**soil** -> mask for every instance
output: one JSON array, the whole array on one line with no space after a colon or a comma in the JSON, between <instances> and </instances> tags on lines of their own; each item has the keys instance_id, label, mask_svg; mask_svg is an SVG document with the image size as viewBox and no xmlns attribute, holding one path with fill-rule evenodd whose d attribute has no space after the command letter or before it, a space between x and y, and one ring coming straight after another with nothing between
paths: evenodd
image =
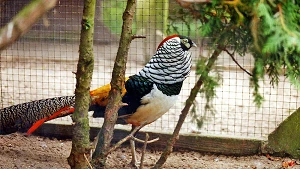
<instances>
[{"instance_id":1,"label":"soil","mask_svg":"<svg viewBox=\"0 0 300 169\"><path fill-rule=\"evenodd\" d=\"M37 136L25 136L19 133L15 133L13 134L0 136L0 168L6 169L23 168L49 169L48 168L66 169L70 168L66 160L69 155L71 148L71 141L67 140L58 140L54 138L50 138ZM274 169L287 168L300 169L299 161L296 161L294 166L289 166L293 160L289 158L268 157L264 156L256 156L238 157L219 155L205 154L197 152L184 150L179 150L172 153L162 168L199 169ZM131 159L131 155L129 147L123 146L110 154L108 158L108 168L113 168L117 169L122 168L132 168L129 164ZM162 152L154 149L148 149L145 155L144 168L151 168L159 158ZM141 155L141 149L137 148L138 155Z\"/></svg>"}]
</instances>

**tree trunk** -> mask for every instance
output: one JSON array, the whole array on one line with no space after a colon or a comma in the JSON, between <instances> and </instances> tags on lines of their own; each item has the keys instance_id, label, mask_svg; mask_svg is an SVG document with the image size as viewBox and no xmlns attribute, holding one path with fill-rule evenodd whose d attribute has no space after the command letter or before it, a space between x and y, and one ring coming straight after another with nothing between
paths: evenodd
<instances>
[{"instance_id":1,"label":"tree trunk","mask_svg":"<svg viewBox=\"0 0 300 169\"><path fill-rule=\"evenodd\" d=\"M32 25L36 23L41 16L51 9L56 5L57 0L32 0L32 2L23 8L5 27L0 30L0 51L4 49L15 41L21 36L28 32Z\"/></svg>"},{"instance_id":2,"label":"tree trunk","mask_svg":"<svg viewBox=\"0 0 300 169\"><path fill-rule=\"evenodd\" d=\"M119 109L122 105L122 101L121 92L125 82L125 75L126 65L128 54L129 48L132 38L132 26L136 5L136 0L128 0L126 8L123 14L123 23L121 37L119 42L119 46L114 66L112 74L111 86L111 90L109 94L109 99L107 107L106 107L104 123L100 132L98 135L98 141L96 149L93 155L93 164L95 168L101 168L105 167L106 160L108 151L110 147L110 143L112 139L114 127L117 119Z\"/></svg>"},{"instance_id":3,"label":"tree trunk","mask_svg":"<svg viewBox=\"0 0 300 169\"><path fill-rule=\"evenodd\" d=\"M212 66L215 62L222 51L223 48L222 45L219 45L215 50L212 55L209 59L206 67L206 71L204 72L206 75L201 75L193 88L190 93L190 95L186 101L186 105L185 106L181 112L180 117L177 124L175 128L172 136L169 140L166 148L162 154L160 158L157 162L153 168L153 169L157 169L162 167L162 166L166 161L168 157L171 153L173 150L174 145L177 139L179 139L179 132L186 117L189 112L189 110L193 103L203 83L204 79L212 68Z\"/></svg>"},{"instance_id":4,"label":"tree trunk","mask_svg":"<svg viewBox=\"0 0 300 169\"><path fill-rule=\"evenodd\" d=\"M94 65L93 46L94 22L94 17L96 0L85 0L84 3L83 14L81 24L81 33L79 51L79 59L77 67L75 97L76 95L75 104L75 111L72 116L73 123L74 123L71 154L68 158L68 162L71 168L78 169L87 168L88 164L87 158L90 153L91 148L90 145L89 132L90 126L89 128L88 110L90 103L90 87Z\"/></svg>"}]
</instances>

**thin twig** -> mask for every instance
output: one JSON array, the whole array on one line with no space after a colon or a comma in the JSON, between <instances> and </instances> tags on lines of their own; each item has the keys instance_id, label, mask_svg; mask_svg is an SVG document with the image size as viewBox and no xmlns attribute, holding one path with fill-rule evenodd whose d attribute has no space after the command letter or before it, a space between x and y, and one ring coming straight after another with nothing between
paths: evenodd
<instances>
[{"instance_id":1,"label":"thin twig","mask_svg":"<svg viewBox=\"0 0 300 169\"><path fill-rule=\"evenodd\" d=\"M149 134L147 132L146 135L144 142L142 153L140 164L140 169L144 168L143 167L144 157L146 151L147 143L149 142L147 142L149 138Z\"/></svg>"},{"instance_id":2,"label":"thin twig","mask_svg":"<svg viewBox=\"0 0 300 169\"><path fill-rule=\"evenodd\" d=\"M133 140L138 142L141 143L145 143L145 141L137 138L136 137L132 137ZM148 144L151 143L155 142L159 140L159 138L155 138L155 139L147 141Z\"/></svg>"},{"instance_id":3,"label":"thin twig","mask_svg":"<svg viewBox=\"0 0 300 169\"><path fill-rule=\"evenodd\" d=\"M211 3L211 0L179 0L186 3Z\"/></svg>"},{"instance_id":4,"label":"thin twig","mask_svg":"<svg viewBox=\"0 0 300 169\"><path fill-rule=\"evenodd\" d=\"M133 138L133 135L140 129L145 125L142 125L137 127L133 130L132 131L132 132L124 138L122 139L111 148L107 151L106 155L108 155L108 154L116 149L120 146L125 142L131 138Z\"/></svg>"},{"instance_id":5,"label":"thin twig","mask_svg":"<svg viewBox=\"0 0 300 169\"><path fill-rule=\"evenodd\" d=\"M93 169L93 168L85 154L84 155L85 159L87 162L90 168Z\"/></svg>"},{"instance_id":6,"label":"thin twig","mask_svg":"<svg viewBox=\"0 0 300 169\"><path fill-rule=\"evenodd\" d=\"M146 38L146 36L140 35L132 35L131 38L131 40L138 38Z\"/></svg>"},{"instance_id":7,"label":"thin twig","mask_svg":"<svg viewBox=\"0 0 300 169\"><path fill-rule=\"evenodd\" d=\"M234 57L234 55L233 57L234 53L231 53L225 48L221 50L225 51L227 53L238 66L238 67L248 74L249 76L253 76L253 75L240 65Z\"/></svg>"}]
</instances>

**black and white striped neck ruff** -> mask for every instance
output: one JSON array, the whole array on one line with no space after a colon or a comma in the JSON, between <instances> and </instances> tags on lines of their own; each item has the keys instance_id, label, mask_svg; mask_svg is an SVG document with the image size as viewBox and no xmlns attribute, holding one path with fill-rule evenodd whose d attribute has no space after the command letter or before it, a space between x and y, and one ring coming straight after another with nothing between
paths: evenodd
<instances>
[{"instance_id":1,"label":"black and white striped neck ruff","mask_svg":"<svg viewBox=\"0 0 300 169\"><path fill-rule=\"evenodd\" d=\"M141 76L152 82L159 84L172 84L184 81L188 75L190 71L191 67L191 54L188 50L183 50L181 46L179 37L175 37L168 40L161 45L157 50L155 54L151 59L145 66L137 75Z\"/></svg>"}]
</instances>

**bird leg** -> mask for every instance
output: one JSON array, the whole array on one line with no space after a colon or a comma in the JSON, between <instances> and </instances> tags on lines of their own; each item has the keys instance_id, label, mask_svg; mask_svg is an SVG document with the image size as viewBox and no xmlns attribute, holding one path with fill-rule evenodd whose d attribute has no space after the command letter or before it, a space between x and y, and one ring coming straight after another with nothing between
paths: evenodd
<instances>
[{"instance_id":1,"label":"bird leg","mask_svg":"<svg viewBox=\"0 0 300 169\"><path fill-rule=\"evenodd\" d=\"M138 167L140 163L140 162L137 161L135 146L135 142L134 142L136 138L135 137L137 132L148 123L144 123L139 126L132 126L131 134L132 134L130 139L130 143L132 156L131 164L137 168L140 168Z\"/></svg>"},{"instance_id":2,"label":"bird leg","mask_svg":"<svg viewBox=\"0 0 300 169\"><path fill-rule=\"evenodd\" d=\"M146 133L144 146L143 147L142 154L140 162L140 167L139 165L140 169L144 168L143 167L144 158L145 154L147 145L149 137L148 133Z\"/></svg>"},{"instance_id":3,"label":"bird leg","mask_svg":"<svg viewBox=\"0 0 300 169\"><path fill-rule=\"evenodd\" d=\"M143 162L142 163L143 159L143 156L145 152L145 150L143 150L141 160L141 162L138 161L136 156L135 145L135 141L145 144L144 145L145 148L147 144L155 142L159 140L159 138L154 138L156 139L150 140L148 142L148 138L146 136L146 140L141 140L133 136L130 138L130 142L132 157L131 164L135 166L137 169L140 163L140 168L142 168L141 166ZM148 135L148 133L145 134Z\"/></svg>"},{"instance_id":4,"label":"bird leg","mask_svg":"<svg viewBox=\"0 0 300 169\"><path fill-rule=\"evenodd\" d=\"M130 139L130 143L132 156L131 164L135 166L136 168L140 168L138 167L140 163L138 160L137 160L135 148L135 143L133 139Z\"/></svg>"},{"instance_id":5,"label":"bird leg","mask_svg":"<svg viewBox=\"0 0 300 169\"><path fill-rule=\"evenodd\" d=\"M139 126L133 126L131 131L129 135L124 138L114 145L112 148L107 151L106 155L113 151L126 141L129 140L130 142L131 150L132 154L132 158L131 165L132 163L135 167L139 168L138 166L139 162L137 161L135 147L135 142L133 141L137 141L145 144L146 143L152 143L159 140L159 138L154 139L149 141L145 141L135 138L136 133L143 127L148 123L145 123Z\"/></svg>"}]
</instances>

